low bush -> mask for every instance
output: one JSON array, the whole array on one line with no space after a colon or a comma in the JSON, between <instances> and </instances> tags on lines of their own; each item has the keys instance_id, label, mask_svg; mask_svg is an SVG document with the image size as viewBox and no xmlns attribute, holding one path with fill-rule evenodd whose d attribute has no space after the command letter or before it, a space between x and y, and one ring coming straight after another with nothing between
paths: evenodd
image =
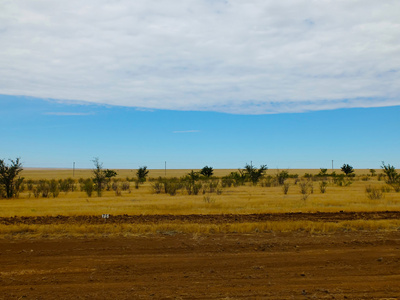
<instances>
[{"instance_id":1,"label":"low bush","mask_svg":"<svg viewBox=\"0 0 400 300\"><path fill-rule=\"evenodd\" d=\"M54 198L58 197L60 190L59 192L58 183L55 179L51 179L53 180L50 180L49 185L49 191L50 193L53 197Z\"/></svg>"},{"instance_id":2,"label":"low bush","mask_svg":"<svg viewBox=\"0 0 400 300\"><path fill-rule=\"evenodd\" d=\"M92 180L92 179L88 178L90 179L83 180L81 183L81 187L80 185L81 191L85 191L88 197L91 197L94 189L94 184Z\"/></svg>"},{"instance_id":3,"label":"low bush","mask_svg":"<svg viewBox=\"0 0 400 300\"><path fill-rule=\"evenodd\" d=\"M369 186L366 187L365 190L366 193L368 198L372 200L378 200L382 198L383 197L383 193L381 188L375 187L373 187L369 185Z\"/></svg>"},{"instance_id":4,"label":"low bush","mask_svg":"<svg viewBox=\"0 0 400 300\"><path fill-rule=\"evenodd\" d=\"M269 175L267 176L262 180L260 184L261 184L262 187L273 187L278 185L277 178L275 177L271 177L273 176Z\"/></svg>"},{"instance_id":5,"label":"low bush","mask_svg":"<svg viewBox=\"0 0 400 300\"><path fill-rule=\"evenodd\" d=\"M282 188L283 189L283 193L286 195L288 193L290 185L288 182L284 182L286 183L283 183Z\"/></svg>"},{"instance_id":6,"label":"low bush","mask_svg":"<svg viewBox=\"0 0 400 300\"><path fill-rule=\"evenodd\" d=\"M352 184L353 182L349 176L345 176L344 174L339 174L341 175L336 176L333 178L333 182L338 186L348 186Z\"/></svg>"},{"instance_id":7,"label":"low bush","mask_svg":"<svg viewBox=\"0 0 400 300\"><path fill-rule=\"evenodd\" d=\"M328 183L325 181L321 181L319 184L319 188L321 193L325 193L326 191L326 190Z\"/></svg>"},{"instance_id":8,"label":"low bush","mask_svg":"<svg viewBox=\"0 0 400 300\"><path fill-rule=\"evenodd\" d=\"M311 181L300 181L298 185L299 185L300 191L300 192L302 195L302 199L305 201L312 192L313 194L313 186Z\"/></svg>"},{"instance_id":9,"label":"low bush","mask_svg":"<svg viewBox=\"0 0 400 300\"><path fill-rule=\"evenodd\" d=\"M209 195L204 195L203 197L203 201L206 203L210 204L211 203L215 203L215 199Z\"/></svg>"},{"instance_id":10,"label":"low bush","mask_svg":"<svg viewBox=\"0 0 400 300\"><path fill-rule=\"evenodd\" d=\"M129 182L122 182L121 189L123 191L130 191L130 186Z\"/></svg>"},{"instance_id":11,"label":"low bush","mask_svg":"<svg viewBox=\"0 0 400 300\"><path fill-rule=\"evenodd\" d=\"M284 185L285 181L285 180L289 178L289 174L288 171L282 170L284 171L278 171L277 176L276 174L276 179L279 185Z\"/></svg>"}]
</instances>

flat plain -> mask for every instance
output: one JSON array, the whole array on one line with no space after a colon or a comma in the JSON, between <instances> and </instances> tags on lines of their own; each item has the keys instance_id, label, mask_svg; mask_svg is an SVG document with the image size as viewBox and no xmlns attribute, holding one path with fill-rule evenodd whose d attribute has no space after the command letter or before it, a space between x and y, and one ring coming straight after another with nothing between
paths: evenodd
<instances>
[{"instance_id":1,"label":"flat plain","mask_svg":"<svg viewBox=\"0 0 400 300\"><path fill-rule=\"evenodd\" d=\"M248 184L221 188L219 192L204 191L196 195L189 195L183 190L173 196L163 193L156 194L153 187L158 176L164 176L165 170L152 170L149 175L152 179L135 189L131 181L131 188L117 194L113 190L105 191L101 197L90 196L78 189L72 192L62 192L56 197L34 197L27 189L16 199L0 199L0 299L110 299L309 299L396 299L400 294L400 194L387 186L384 179L369 175L367 170L359 170L349 184L341 185L328 178L308 180L312 188L306 198L300 192L299 184L306 173L315 175L320 170L289 170L289 174L299 174L298 178L288 178L289 188L285 195L280 185ZM24 170L25 180L64 179L72 176L71 170L38 170ZM117 170L120 183L135 175L135 170ZM90 170L75 170L74 179L91 177ZM190 170L167 170L167 176L178 177L187 174ZM367 192L371 187L383 191L379 199L372 199ZM216 170L216 176L222 177L236 170ZM328 183L324 193L318 188L324 179ZM278 170L268 170L267 174L274 178Z\"/></svg>"}]
</instances>

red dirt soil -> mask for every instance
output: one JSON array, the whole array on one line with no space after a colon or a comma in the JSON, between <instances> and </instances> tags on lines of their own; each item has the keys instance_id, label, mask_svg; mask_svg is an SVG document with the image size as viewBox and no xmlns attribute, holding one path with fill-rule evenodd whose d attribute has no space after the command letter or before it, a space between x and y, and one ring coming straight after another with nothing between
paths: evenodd
<instances>
[{"instance_id":1,"label":"red dirt soil","mask_svg":"<svg viewBox=\"0 0 400 300\"><path fill-rule=\"evenodd\" d=\"M354 212L345 212L327 212L305 213L281 213L259 214L202 214L180 215L109 215L109 219L105 219L98 215L94 216L83 215L79 216L46 216L26 217L22 216L8 217L0 217L0 224L4 225L19 224L79 224L132 223L136 224L143 223L158 223L171 222L194 223L207 223L214 224L233 223L254 222L277 221L298 221L302 220L311 221L333 222L355 220L377 220L400 219L400 211Z\"/></svg>"},{"instance_id":2,"label":"red dirt soil","mask_svg":"<svg viewBox=\"0 0 400 300\"><path fill-rule=\"evenodd\" d=\"M71 239L0 240L0 299L191 299L397 299L400 294L400 231L392 232L347 232L314 235L302 232L278 233L190 235L186 234L166 235L154 235L123 238Z\"/></svg>"}]
</instances>

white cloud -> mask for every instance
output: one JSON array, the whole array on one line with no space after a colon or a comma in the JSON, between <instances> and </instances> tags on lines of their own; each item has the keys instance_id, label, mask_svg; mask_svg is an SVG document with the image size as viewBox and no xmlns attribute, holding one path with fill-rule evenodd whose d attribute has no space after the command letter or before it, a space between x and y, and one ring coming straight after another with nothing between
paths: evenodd
<instances>
[{"instance_id":1,"label":"white cloud","mask_svg":"<svg viewBox=\"0 0 400 300\"><path fill-rule=\"evenodd\" d=\"M198 130L186 130L182 131L173 131L173 133L197 133L201 131Z\"/></svg>"},{"instance_id":2,"label":"white cloud","mask_svg":"<svg viewBox=\"0 0 400 300\"><path fill-rule=\"evenodd\" d=\"M82 116L93 115L93 113L86 113L70 112L48 112L44 113L44 115L48 115L63 116Z\"/></svg>"},{"instance_id":3,"label":"white cloud","mask_svg":"<svg viewBox=\"0 0 400 300\"><path fill-rule=\"evenodd\" d=\"M79 1L21 0L19 1L0 1L0 94L21 95L44 98L85 101L115 105L132 106L145 109L207 110L249 114L291 112L349 107L362 107L400 105L400 4L398 0L376 1L369 0L323 1L297 0L290 1L254 0L250 1L196 0Z\"/></svg>"}]
</instances>

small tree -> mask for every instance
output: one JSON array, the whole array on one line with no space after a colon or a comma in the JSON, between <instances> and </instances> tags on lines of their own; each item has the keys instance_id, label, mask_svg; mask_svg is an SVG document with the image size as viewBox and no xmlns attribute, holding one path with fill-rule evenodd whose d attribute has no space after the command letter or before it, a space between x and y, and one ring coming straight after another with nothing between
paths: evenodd
<instances>
[{"instance_id":1,"label":"small tree","mask_svg":"<svg viewBox=\"0 0 400 300\"><path fill-rule=\"evenodd\" d=\"M111 179L113 177L117 175L118 174L114 171L109 169L105 170L103 168L103 164L99 162L99 158L95 158L93 161L95 167L93 170L93 175L92 180L94 184L94 187L97 193L98 197L101 197L102 193L102 192L107 184Z\"/></svg>"},{"instance_id":2,"label":"small tree","mask_svg":"<svg viewBox=\"0 0 400 300\"><path fill-rule=\"evenodd\" d=\"M112 186L111 185L111 179L116 176L117 176L117 172L113 170L106 169L104 172L105 174L107 190L110 190Z\"/></svg>"},{"instance_id":3,"label":"small tree","mask_svg":"<svg viewBox=\"0 0 400 300\"><path fill-rule=\"evenodd\" d=\"M246 164L245 168L245 172L247 176L254 185L256 185L260 179L264 176L265 171L268 169L266 165L261 165L259 169L256 168L251 165Z\"/></svg>"},{"instance_id":4,"label":"small tree","mask_svg":"<svg viewBox=\"0 0 400 300\"><path fill-rule=\"evenodd\" d=\"M149 170L147 170L147 166L143 166L145 167L140 167L137 172L137 177L140 183L142 183L146 181L146 178L149 172Z\"/></svg>"},{"instance_id":5,"label":"small tree","mask_svg":"<svg viewBox=\"0 0 400 300\"><path fill-rule=\"evenodd\" d=\"M214 171L212 167L206 166L205 167L204 166L200 172L200 174L204 176L209 178L210 177L212 176Z\"/></svg>"},{"instance_id":6,"label":"small tree","mask_svg":"<svg viewBox=\"0 0 400 300\"><path fill-rule=\"evenodd\" d=\"M7 165L4 160L0 160L0 184L4 189L6 198L11 198L18 195L19 190L24 178L19 177L17 178L18 174L23 170L22 165L18 157L15 161L10 159L11 164Z\"/></svg>"},{"instance_id":7,"label":"small tree","mask_svg":"<svg viewBox=\"0 0 400 300\"><path fill-rule=\"evenodd\" d=\"M395 167L390 165L391 164L385 165L383 161L381 166L383 170L383 171L387 177L387 178L386 182L389 184L393 184L400 180L400 175L396 172Z\"/></svg>"},{"instance_id":8,"label":"small tree","mask_svg":"<svg viewBox=\"0 0 400 300\"><path fill-rule=\"evenodd\" d=\"M105 172L105 176L109 182L110 180L111 182L111 178L117 176L117 172L113 170L106 169L104 172Z\"/></svg>"},{"instance_id":9,"label":"small tree","mask_svg":"<svg viewBox=\"0 0 400 300\"><path fill-rule=\"evenodd\" d=\"M138 189L140 184L144 183L149 172L149 170L147 170L147 166L144 166L139 168L136 173L137 177L136 184L135 183L135 188Z\"/></svg>"},{"instance_id":10,"label":"small tree","mask_svg":"<svg viewBox=\"0 0 400 300\"><path fill-rule=\"evenodd\" d=\"M353 167L348 164L343 164L343 167L342 165L341 171L345 173L346 177L347 176L354 172L354 171Z\"/></svg>"},{"instance_id":11,"label":"small tree","mask_svg":"<svg viewBox=\"0 0 400 300\"><path fill-rule=\"evenodd\" d=\"M320 177L327 176L327 169L325 168L320 168L320 171L317 176L322 176Z\"/></svg>"}]
</instances>

